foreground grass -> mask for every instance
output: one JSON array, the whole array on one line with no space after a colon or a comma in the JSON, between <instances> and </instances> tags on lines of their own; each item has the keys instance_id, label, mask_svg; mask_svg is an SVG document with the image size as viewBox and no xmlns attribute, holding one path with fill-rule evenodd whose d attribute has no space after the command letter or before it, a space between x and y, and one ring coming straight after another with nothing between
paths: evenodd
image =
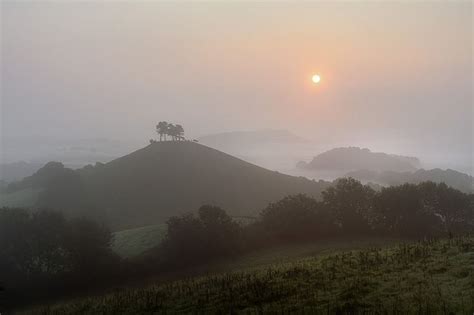
<instances>
[{"instance_id":1,"label":"foreground grass","mask_svg":"<svg viewBox=\"0 0 474 315\"><path fill-rule=\"evenodd\" d=\"M376 248L347 251L315 257L302 258L294 261L229 273L199 277L136 289L128 289L101 296L36 309L34 313L51 314L132 314L157 313L286 313L296 311L310 313L360 312L381 313L413 313L472 314L474 310L474 237L463 237L444 240L434 240L415 243L405 243L380 249Z\"/></svg>"}]
</instances>

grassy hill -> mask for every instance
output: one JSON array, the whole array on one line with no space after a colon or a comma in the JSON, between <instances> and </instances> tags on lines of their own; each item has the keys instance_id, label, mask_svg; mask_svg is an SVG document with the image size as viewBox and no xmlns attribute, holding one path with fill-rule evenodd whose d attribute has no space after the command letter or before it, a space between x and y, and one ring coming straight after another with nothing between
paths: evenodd
<instances>
[{"instance_id":1,"label":"grassy hill","mask_svg":"<svg viewBox=\"0 0 474 315\"><path fill-rule=\"evenodd\" d=\"M38 197L41 191L40 189L30 188L24 188L26 189L17 190L13 192L9 193L4 191L0 191L0 207L33 207L37 203Z\"/></svg>"},{"instance_id":2,"label":"grassy hill","mask_svg":"<svg viewBox=\"0 0 474 315\"><path fill-rule=\"evenodd\" d=\"M368 149L364 149L356 147L346 147L342 148L336 148L322 153L313 158L313 160L308 163L302 161L298 163L297 167L309 170L342 170L349 171L363 169L378 171L386 171L386 170L403 172L408 171L414 171L420 167L420 162L417 158L384 153L380 152L372 152Z\"/></svg>"},{"instance_id":3,"label":"grassy hill","mask_svg":"<svg viewBox=\"0 0 474 315\"><path fill-rule=\"evenodd\" d=\"M233 215L247 215L252 214L270 202L292 193L306 193L317 197L326 185L308 180L281 174L261 168L216 150L191 142L158 142L106 164L79 170L88 199L95 207L105 210L115 226L138 226L162 222L170 216L196 210L202 204L212 204L220 206Z\"/></svg>"},{"instance_id":4,"label":"grassy hill","mask_svg":"<svg viewBox=\"0 0 474 315\"><path fill-rule=\"evenodd\" d=\"M330 185L326 182L317 182L302 178L285 175L256 166L224 153L193 142L170 142L153 143L144 148L105 164L100 163L74 171L66 168L59 163L49 163L35 174L14 185L20 189L34 188L43 190L38 197L37 206L69 211L75 215L80 214L95 215L100 218L105 218L114 230L119 230L161 223L171 216L193 211L203 204L211 204L223 207L232 215L253 215L264 206L289 194L304 193L318 197L323 189Z\"/></svg>"},{"instance_id":5,"label":"grassy hill","mask_svg":"<svg viewBox=\"0 0 474 315\"><path fill-rule=\"evenodd\" d=\"M241 314L306 312L311 313L366 313L473 314L474 308L474 237L463 237L450 239L398 244L383 248L370 248L338 252L325 255L311 256L281 263L267 265L220 274L197 277L152 286L125 289L108 294L33 310L45 314L136 314L159 313L232 313Z\"/></svg>"}]
</instances>

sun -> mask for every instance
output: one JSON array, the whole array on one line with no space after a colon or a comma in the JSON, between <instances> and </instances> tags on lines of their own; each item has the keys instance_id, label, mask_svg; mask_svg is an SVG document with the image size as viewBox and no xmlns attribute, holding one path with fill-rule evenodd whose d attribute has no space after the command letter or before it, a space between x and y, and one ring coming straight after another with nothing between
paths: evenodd
<instances>
[{"instance_id":1,"label":"sun","mask_svg":"<svg viewBox=\"0 0 474 315\"><path fill-rule=\"evenodd\" d=\"M312 77L312 82L316 84L318 84L321 80L321 79L320 75L316 74L315 73Z\"/></svg>"}]
</instances>

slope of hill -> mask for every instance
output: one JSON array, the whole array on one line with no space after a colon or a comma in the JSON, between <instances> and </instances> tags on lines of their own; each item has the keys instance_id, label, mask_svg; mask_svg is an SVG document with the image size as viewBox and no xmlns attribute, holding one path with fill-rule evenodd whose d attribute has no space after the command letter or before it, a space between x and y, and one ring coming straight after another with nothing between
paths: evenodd
<instances>
[{"instance_id":1,"label":"slope of hill","mask_svg":"<svg viewBox=\"0 0 474 315\"><path fill-rule=\"evenodd\" d=\"M41 191L37 189L33 188L24 188L26 189L21 189L10 192L4 191L0 191L0 207L22 207L27 208L35 206L38 200L38 197Z\"/></svg>"},{"instance_id":2,"label":"slope of hill","mask_svg":"<svg viewBox=\"0 0 474 315\"><path fill-rule=\"evenodd\" d=\"M443 182L452 187L466 193L470 193L474 192L474 177L468 175L454 170L448 169L447 170L435 169L427 170L421 169L414 172L395 172L389 171L381 172L366 170L361 170L350 172L345 175L348 177L352 177L363 182L373 182L381 185L385 185L389 186L398 185L405 183L411 183L415 184L426 181L432 181L438 183Z\"/></svg>"},{"instance_id":3,"label":"slope of hill","mask_svg":"<svg viewBox=\"0 0 474 315\"><path fill-rule=\"evenodd\" d=\"M44 182L49 184L39 196L39 204L44 207L69 210L87 209L88 213L96 213L103 212L108 221L115 230L153 224L162 223L170 216L196 210L202 204L214 204L222 207L232 215L252 215L269 203L277 200L289 194L304 193L317 197L323 189L330 185L326 182L317 182L302 178L285 175L256 166L229 155L202 145L191 142L158 142L108 163L85 167L75 171L48 166L48 172L41 170L17 185L23 189L30 184L37 188L37 183ZM46 180L44 174L57 173L65 175Z\"/></svg>"},{"instance_id":4,"label":"slope of hill","mask_svg":"<svg viewBox=\"0 0 474 315\"><path fill-rule=\"evenodd\" d=\"M71 314L98 313L102 314L187 313L224 313L247 314L266 313L351 314L369 313L382 314L390 313L403 314L472 314L474 310L474 274L472 269L474 242L472 236L445 240L432 240L421 242L399 244L384 248L373 248L334 253L327 255L302 258L288 262L239 270L229 273L190 278L160 285L120 290L105 295L34 309L30 313L53 314Z\"/></svg>"},{"instance_id":5,"label":"slope of hill","mask_svg":"<svg viewBox=\"0 0 474 315\"><path fill-rule=\"evenodd\" d=\"M272 201L277 200L285 195L299 192L317 196L327 184L281 174L261 168L216 150L191 142L164 142L152 144L140 150L101 166L79 170L87 195L94 206L106 210L109 216L119 217L124 220L121 224L130 224L134 219L137 225L163 222L169 216L196 210L202 204L214 204L222 207L233 215L250 215Z\"/></svg>"},{"instance_id":6,"label":"slope of hill","mask_svg":"<svg viewBox=\"0 0 474 315\"><path fill-rule=\"evenodd\" d=\"M350 147L346 148L337 148L324 152L313 158L311 162L307 163L303 161L299 162L296 167L311 170L342 170L349 171L363 169L378 171L414 171L420 167L420 163L418 159L414 157L409 157L378 152L372 152L368 149L363 149L356 147Z\"/></svg>"}]
</instances>

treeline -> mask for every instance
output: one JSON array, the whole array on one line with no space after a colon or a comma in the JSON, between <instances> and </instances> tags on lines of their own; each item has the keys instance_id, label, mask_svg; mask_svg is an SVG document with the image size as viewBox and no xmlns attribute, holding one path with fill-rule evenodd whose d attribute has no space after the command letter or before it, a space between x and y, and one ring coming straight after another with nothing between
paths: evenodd
<instances>
[{"instance_id":1,"label":"treeline","mask_svg":"<svg viewBox=\"0 0 474 315\"><path fill-rule=\"evenodd\" d=\"M159 261L163 266L190 265L213 259L237 254L247 250L287 243L312 241L337 237L384 236L416 239L474 232L474 195L468 195L445 185L427 182L416 185L410 184L385 188L378 192L367 186L351 178L338 179L335 185L323 191L321 201L302 194L288 196L277 202L270 204L260 212L259 218L252 224L242 226L233 221L222 208L210 206L204 206L199 209L197 216L192 214L171 218L168 222L168 234L160 246L148 253L150 261Z\"/></svg>"},{"instance_id":2,"label":"treeline","mask_svg":"<svg viewBox=\"0 0 474 315\"><path fill-rule=\"evenodd\" d=\"M61 213L44 210L31 212L21 209L0 209L0 281L6 288L5 292L12 306L41 298L54 297L87 289L108 287L134 279L140 279L170 271L178 271L188 267L227 257L234 257L254 249L288 243L307 242L332 238L351 238L361 236L385 236L405 238L424 238L474 232L474 195L465 194L442 184L427 182L416 185L410 184L386 188L378 192L354 179L339 179L334 185L323 192L321 201L305 195L291 195L267 206L253 223L244 225L237 223L221 208L209 205L200 207L197 212L170 218L167 222L167 235L159 246L132 260L121 260L111 249L112 234L106 227L87 219L65 219Z\"/></svg>"},{"instance_id":3,"label":"treeline","mask_svg":"<svg viewBox=\"0 0 474 315\"><path fill-rule=\"evenodd\" d=\"M100 286L100 283L111 283L116 276L121 274L123 266L119 257L111 250L112 234L106 227L86 218L79 218L67 220L61 212L45 210L40 210L33 212L24 209L14 208L1 208L0 213L0 282L4 289L2 302L8 307L30 304L40 300L88 289L95 286Z\"/></svg>"}]
</instances>

